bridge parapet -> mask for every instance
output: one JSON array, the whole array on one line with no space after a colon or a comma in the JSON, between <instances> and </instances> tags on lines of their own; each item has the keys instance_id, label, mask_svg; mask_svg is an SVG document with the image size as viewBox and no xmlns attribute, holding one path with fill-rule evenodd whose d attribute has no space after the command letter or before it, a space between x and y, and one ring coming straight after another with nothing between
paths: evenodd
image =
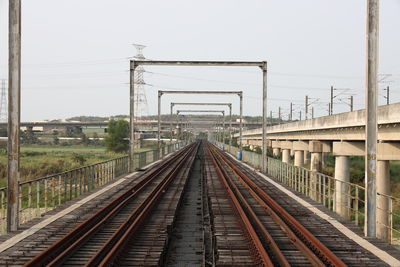
<instances>
[{"instance_id":1,"label":"bridge parapet","mask_svg":"<svg viewBox=\"0 0 400 267\"><path fill-rule=\"evenodd\" d=\"M358 110L356 111L343 113L312 119L293 122L267 127L267 138L273 140L361 140L365 140L365 110ZM378 131L378 140L400 141L400 136L398 133L400 125L400 103L388 105L378 107L378 113L377 115L379 128ZM243 136L244 140L249 139L257 140L261 138L262 128L244 131ZM234 136L237 137L236 133Z\"/></svg>"},{"instance_id":2,"label":"bridge parapet","mask_svg":"<svg viewBox=\"0 0 400 267\"><path fill-rule=\"evenodd\" d=\"M77 198L81 195L120 177L128 173L128 156L124 156L71 170L19 183L19 200L20 204L19 213L19 225L32 220L70 200ZM180 141L179 143L171 144L161 148L161 150L154 150L136 153L134 158L135 170L143 167L158 160L162 157L179 149L185 145ZM0 234L4 234L6 231L7 186L0 188Z\"/></svg>"}]
</instances>

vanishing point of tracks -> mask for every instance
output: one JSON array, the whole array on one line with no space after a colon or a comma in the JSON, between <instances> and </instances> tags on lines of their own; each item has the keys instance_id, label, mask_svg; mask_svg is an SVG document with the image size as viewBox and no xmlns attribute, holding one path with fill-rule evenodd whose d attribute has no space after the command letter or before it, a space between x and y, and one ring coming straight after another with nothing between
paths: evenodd
<instances>
[{"instance_id":1,"label":"vanishing point of tracks","mask_svg":"<svg viewBox=\"0 0 400 267\"><path fill-rule=\"evenodd\" d=\"M273 199L244 171L238 167L236 162L207 142L196 142L179 151L139 178L131 188L77 226L70 232L25 264L27 266L233 266L347 266L342 261Z\"/></svg>"}]
</instances>

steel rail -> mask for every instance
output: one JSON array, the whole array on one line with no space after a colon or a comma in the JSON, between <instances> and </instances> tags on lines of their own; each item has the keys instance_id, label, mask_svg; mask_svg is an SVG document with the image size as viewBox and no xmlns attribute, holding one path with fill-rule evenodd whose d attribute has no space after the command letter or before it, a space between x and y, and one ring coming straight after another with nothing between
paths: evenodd
<instances>
[{"instance_id":1,"label":"steel rail","mask_svg":"<svg viewBox=\"0 0 400 267\"><path fill-rule=\"evenodd\" d=\"M139 207L134 210L129 217L108 240L97 253L93 256L85 266L110 266L126 246L127 244L151 212L153 207L164 193L174 178L176 178L179 172L188 160L188 158L196 154L199 144L192 147L188 153L183 156L172 170L163 181L159 184L157 186Z\"/></svg>"},{"instance_id":2,"label":"steel rail","mask_svg":"<svg viewBox=\"0 0 400 267\"><path fill-rule=\"evenodd\" d=\"M293 245L299 249L307 258L314 266L319 266L321 267L326 265L314 254L314 252L309 249L295 234L277 214L259 197L255 191L253 191L233 169L226 160L226 159L221 156L215 148L212 149L219 159L230 167L234 175L235 175L243 186L247 189L252 196L258 203L275 222L289 238Z\"/></svg>"},{"instance_id":3,"label":"steel rail","mask_svg":"<svg viewBox=\"0 0 400 267\"><path fill-rule=\"evenodd\" d=\"M233 171L236 172L243 182L247 184L249 189L256 193L259 197L264 202L266 206L270 207L272 211L279 216L281 220L285 222L290 228L293 233L323 262L327 266L338 266L343 267L347 265L330 250L299 222L266 193L254 182L245 174L225 155L214 147L214 148L220 156L224 158Z\"/></svg>"},{"instance_id":4,"label":"steel rail","mask_svg":"<svg viewBox=\"0 0 400 267\"><path fill-rule=\"evenodd\" d=\"M239 201L243 205L243 209L249 213L250 217L254 222L257 227L260 231L260 233L267 244L266 244L274 254L275 257L280 266L291 266L276 243L273 238L262 223L251 207L248 202L238 188L230 178L227 172L222 166L221 159L212 149L208 149L213 157L213 161L219 169L220 168L229 187L234 193Z\"/></svg>"},{"instance_id":5,"label":"steel rail","mask_svg":"<svg viewBox=\"0 0 400 267\"><path fill-rule=\"evenodd\" d=\"M167 168L168 168L170 164L190 150L192 146L188 146L180 151L164 162L156 169L150 172L140 181L123 194L80 224L75 227L72 231L26 263L23 266L44 266L60 256L71 252L96 232L130 200L135 197L161 173Z\"/></svg>"},{"instance_id":6,"label":"steel rail","mask_svg":"<svg viewBox=\"0 0 400 267\"><path fill-rule=\"evenodd\" d=\"M227 175L218 164L216 160L213 156L210 149L206 149L215 167L216 171L218 177L224 185L228 195L236 211L239 216L242 227L242 229L248 236L253 248L250 251L257 254L252 256L261 261L255 263L260 265L265 266L271 267L275 266L272 261L265 249L253 226L241 205L239 201L234 192L229 185L228 180L225 175Z\"/></svg>"}]
</instances>

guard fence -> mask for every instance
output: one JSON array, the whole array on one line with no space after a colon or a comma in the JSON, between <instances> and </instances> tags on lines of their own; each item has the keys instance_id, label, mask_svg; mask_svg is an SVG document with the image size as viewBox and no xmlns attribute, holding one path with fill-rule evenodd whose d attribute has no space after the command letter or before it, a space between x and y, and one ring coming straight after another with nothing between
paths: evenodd
<instances>
[{"instance_id":1,"label":"guard fence","mask_svg":"<svg viewBox=\"0 0 400 267\"><path fill-rule=\"evenodd\" d=\"M320 203L329 209L339 214L345 219L353 222L364 230L365 204L365 187L358 184L342 181L328 175L318 172L312 171L304 167L298 167L275 158L266 157L267 175L282 183ZM400 245L400 198L378 193L377 194L377 236L382 239L392 244ZM247 163L257 169L261 169L262 158L261 154L249 151L242 151L242 161ZM240 150L239 148L220 143L215 144L235 157Z\"/></svg>"},{"instance_id":2,"label":"guard fence","mask_svg":"<svg viewBox=\"0 0 400 267\"><path fill-rule=\"evenodd\" d=\"M25 223L35 218L41 217L45 213L68 201L78 197L83 194L92 190L128 173L129 156L121 157L89 165L59 173L19 183L19 224ZM136 170L156 161L168 154L173 152L186 145L180 142L173 144L167 145L157 150L135 153L133 161L133 165ZM7 186L0 189L0 233L6 233L7 205Z\"/></svg>"}]
</instances>

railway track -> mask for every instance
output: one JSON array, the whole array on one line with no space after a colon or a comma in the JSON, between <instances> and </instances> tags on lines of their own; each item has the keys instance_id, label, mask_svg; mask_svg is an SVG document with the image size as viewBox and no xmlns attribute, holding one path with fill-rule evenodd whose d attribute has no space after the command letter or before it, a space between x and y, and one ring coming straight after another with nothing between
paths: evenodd
<instances>
[{"instance_id":1,"label":"railway track","mask_svg":"<svg viewBox=\"0 0 400 267\"><path fill-rule=\"evenodd\" d=\"M69 234L60 239L28 262L23 266L58 266L62 265L75 266L102 266L119 265L123 254L125 260L130 260L126 251L130 249L130 241L135 239L139 234L144 232L141 227L154 224L152 216L155 210L159 211L163 219L158 221L158 225L165 225L166 221L172 219L176 209L171 206L177 203L179 192L183 187L189 170L197 151L199 144L194 143L163 162L161 166L150 172L138 183L133 186L127 191L72 230ZM142 259L132 259L132 265L142 265L146 260L155 258L151 250L147 253L141 253ZM159 229L153 229L153 235L159 236ZM158 244L162 248L164 244ZM154 239L154 243L158 240Z\"/></svg>"},{"instance_id":2,"label":"railway track","mask_svg":"<svg viewBox=\"0 0 400 267\"><path fill-rule=\"evenodd\" d=\"M249 248L254 264L258 266L346 266L346 264L333 253L303 226L274 200L269 196L250 178L236 166L234 162L215 147L209 144L205 147L209 158L215 168L218 178L223 185L230 200L235 209L236 217L249 244Z\"/></svg>"},{"instance_id":3,"label":"railway track","mask_svg":"<svg viewBox=\"0 0 400 267\"><path fill-rule=\"evenodd\" d=\"M262 179L211 144L203 141L194 143L181 150L141 176L138 181L111 202L82 222L27 262L23 266L341 266L347 266L342 260L351 265L364 266L366 259L353 260L343 253L354 248L348 241L322 233L315 235L315 227L322 227L313 220L303 218L299 211L293 211L293 203L286 199ZM331 240L345 249L336 249L337 245L330 244Z\"/></svg>"}]
</instances>

